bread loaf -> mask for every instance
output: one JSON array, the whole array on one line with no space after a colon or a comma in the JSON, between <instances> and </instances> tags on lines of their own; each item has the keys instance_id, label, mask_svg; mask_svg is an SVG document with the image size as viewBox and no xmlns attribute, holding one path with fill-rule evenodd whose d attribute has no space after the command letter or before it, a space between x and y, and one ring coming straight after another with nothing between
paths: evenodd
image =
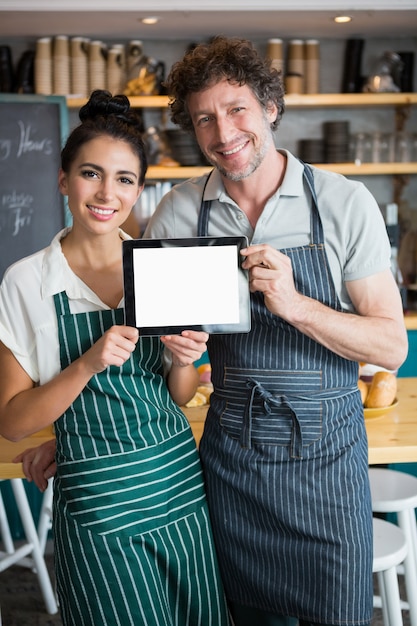
<instances>
[{"instance_id":1,"label":"bread loaf","mask_svg":"<svg viewBox=\"0 0 417 626\"><path fill-rule=\"evenodd\" d=\"M197 387L197 392L201 394L206 398L206 402L209 403L210 397L213 391L213 386L211 385L201 385Z\"/></svg>"},{"instance_id":2,"label":"bread loaf","mask_svg":"<svg viewBox=\"0 0 417 626\"><path fill-rule=\"evenodd\" d=\"M192 408L196 407L203 406L208 403L207 402L206 397L201 393L197 391L195 394L185 405L188 408Z\"/></svg>"},{"instance_id":3,"label":"bread loaf","mask_svg":"<svg viewBox=\"0 0 417 626\"><path fill-rule=\"evenodd\" d=\"M361 396L363 406L364 405L365 405L369 390L369 384L361 379L359 379L358 382L358 386Z\"/></svg>"},{"instance_id":4,"label":"bread loaf","mask_svg":"<svg viewBox=\"0 0 417 626\"><path fill-rule=\"evenodd\" d=\"M394 402L397 392L397 379L395 374L385 371L379 371L374 374L365 403L365 408L381 408L389 406Z\"/></svg>"}]
</instances>

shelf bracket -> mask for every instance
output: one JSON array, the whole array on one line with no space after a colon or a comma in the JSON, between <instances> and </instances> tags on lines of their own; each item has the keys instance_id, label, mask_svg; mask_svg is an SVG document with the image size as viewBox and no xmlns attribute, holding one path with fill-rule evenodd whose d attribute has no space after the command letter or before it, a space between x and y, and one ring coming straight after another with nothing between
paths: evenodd
<instances>
[{"instance_id":1,"label":"shelf bracket","mask_svg":"<svg viewBox=\"0 0 417 626\"><path fill-rule=\"evenodd\" d=\"M400 132L404 130L407 121L410 115L411 111L411 106L409 103L407 104L398 105L395 109L395 127L397 132Z\"/></svg>"},{"instance_id":2,"label":"shelf bracket","mask_svg":"<svg viewBox=\"0 0 417 626\"><path fill-rule=\"evenodd\" d=\"M410 178L408 175L399 174L395 174L393 177L393 185L394 189L393 196L393 200L399 207L401 204L401 200L404 188L409 184Z\"/></svg>"}]
</instances>

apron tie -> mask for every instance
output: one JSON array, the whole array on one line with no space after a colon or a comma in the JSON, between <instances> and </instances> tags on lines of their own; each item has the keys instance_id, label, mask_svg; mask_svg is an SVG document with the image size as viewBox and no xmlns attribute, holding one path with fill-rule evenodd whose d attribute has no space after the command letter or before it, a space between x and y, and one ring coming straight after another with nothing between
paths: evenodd
<instances>
[{"instance_id":1,"label":"apron tie","mask_svg":"<svg viewBox=\"0 0 417 626\"><path fill-rule=\"evenodd\" d=\"M302 458L302 432L300 423L290 401L286 395L274 395L263 387L263 385L254 379L251 378L246 381L246 386L250 391L248 399L245 405L242 428L240 438L240 443L243 448L251 448L252 430L252 412L253 404L256 394L262 401L265 415L271 414L271 406L285 406L290 410L292 423L290 449L292 458Z\"/></svg>"}]
</instances>

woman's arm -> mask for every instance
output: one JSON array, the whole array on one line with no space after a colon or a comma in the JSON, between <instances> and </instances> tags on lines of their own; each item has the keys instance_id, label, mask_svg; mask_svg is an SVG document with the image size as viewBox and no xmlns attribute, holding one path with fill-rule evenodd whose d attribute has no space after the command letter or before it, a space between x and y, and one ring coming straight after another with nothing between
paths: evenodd
<instances>
[{"instance_id":1,"label":"woman's arm","mask_svg":"<svg viewBox=\"0 0 417 626\"><path fill-rule=\"evenodd\" d=\"M181 406L190 400L194 395L198 386L199 378L198 372L193 363L200 358L206 349L206 343L208 339L208 333L197 331L184 331L179 335L165 336L160 338L164 344L172 353L172 365L167 378L167 382L170 393L174 401Z\"/></svg>"},{"instance_id":2,"label":"woman's arm","mask_svg":"<svg viewBox=\"0 0 417 626\"><path fill-rule=\"evenodd\" d=\"M37 386L26 373L9 349L0 342L0 370L2 374L0 382L0 435L13 441L17 441L36 432L52 423L59 418L81 392L93 375L103 370L110 365L121 366L134 350L138 337L137 329L126 326L113 326L88 350L80 357L47 383Z\"/></svg>"},{"instance_id":3,"label":"woman's arm","mask_svg":"<svg viewBox=\"0 0 417 626\"><path fill-rule=\"evenodd\" d=\"M56 453L56 441L53 437L52 439L44 443L39 446L27 449L18 455L13 460L14 463L22 463L22 468L26 477L29 482L34 482L41 491L45 491L48 484L48 480L54 476L56 472L55 451Z\"/></svg>"}]
</instances>

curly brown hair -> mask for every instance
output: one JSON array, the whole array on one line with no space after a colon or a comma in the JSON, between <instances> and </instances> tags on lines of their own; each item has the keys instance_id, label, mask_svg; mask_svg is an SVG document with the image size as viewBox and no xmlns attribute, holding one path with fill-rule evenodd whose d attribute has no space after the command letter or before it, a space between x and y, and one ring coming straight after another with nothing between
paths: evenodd
<instances>
[{"instance_id":1,"label":"curly brown hair","mask_svg":"<svg viewBox=\"0 0 417 626\"><path fill-rule=\"evenodd\" d=\"M230 38L223 36L216 36L208 43L202 43L189 50L182 59L173 65L165 83L165 87L170 95L170 105L171 120L185 130L194 131L187 104L187 98L189 94L199 92L203 90L225 78L230 82L241 85L248 85L262 107L266 110L271 102L277 106L277 118L270 124L273 130L277 129L285 109L284 98L284 88L280 73L271 66L271 60L261 57L251 41L239 38Z\"/></svg>"}]
</instances>

